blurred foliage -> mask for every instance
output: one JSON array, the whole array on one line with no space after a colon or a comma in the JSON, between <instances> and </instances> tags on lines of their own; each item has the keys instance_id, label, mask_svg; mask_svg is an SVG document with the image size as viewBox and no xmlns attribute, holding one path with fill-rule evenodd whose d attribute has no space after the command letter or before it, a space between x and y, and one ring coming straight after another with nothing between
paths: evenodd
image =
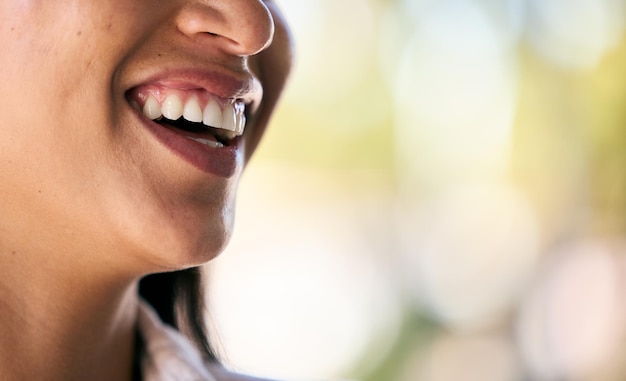
<instances>
[{"instance_id":1,"label":"blurred foliage","mask_svg":"<svg viewBox=\"0 0 626 381\"><path fill-rule=\"evenodd\" d=\"M401 380L406 378L406 372L407 364L413 360L410 355L419 350L428 346L428 345L442 328L435 320L428 316L420 313L415 312L406 314L403 325L400 331L400 335L394 345L380 365L367 374L357 374L356 378L363 381ZM364 364L356 368L371 369L370 364ZM420 364L411 364L418 368Z\"/></svg>"},{"instance_id":2,"label":"blurred foliage","mask_svg":"<svg viewBox=\"0 0 626 381\"><path fill-rule=\"evenodd\" d=\"M511 175L520 188L525 190L537 208L546 246L550 246L572 237L590 235L622 236L626 231L626 69L626 38L622 38L620 45L610 50L598 65L588 69L562 68L539 55L522 39L518 47L519 78L518 101L512 140L512 168ZM416 347L425 348L427 344L443 328L418 310L408 314L395 345L382 364L370 373L362 376L365 381L404 380L399 372L409 360L407 353Z\"/></svg>"},{"instance_id":3,"label":"blurred foliage","mask_svg":"<svg viewBox=\"0 0 626 381\"><path fill-rule=\"evenodd\" d=\"M332 3L320 4L329 18L319 21L330 25L318 25L315 33L326 44L318 50L303 52L296 63L291 85L276 115L277 121L270 130L260 149L259 156L267 160L324 169L370 169L391 173L394 165L392 98L385 81L385 74L378 64L376 45L377 41L363 40L349 46L353 41L337 38L354 29L350 23L336 23L333 18L347 17L336 12ZM372 37L379 34L379 14L364 15L370 18L361 25ZM338 88L336 81L346 78L350 88ZM314 59L316 62L300 62L305 59ZM370 10L365 4L363 9Z\"/></svg>"},{"instance_id":4,"label":"blurred foliage","mask_svg":"<svg viewBox=\"0 0 626 381\"><path fill-rule=\"evenodd\" d=\"M626 39L609 51L596 67L581 69L561 67L543 57L522 32L514 52L517 68L517 104L511 144L510 171L504 174L526 194L536 209L545 247L551 247L571 237L595 234L620 236L626 233ZM381 41L367 41L367 56L340 55L343 41L333 41L341 32L321 24L314 33L322 34L336 55L315 51L320 63L304 72L296 72L293 84L301 90L296 94L287 94L276 116L277 122L268 132L257 156L261 160L326 170L336 179L339 172L351 177L355 170L369 170L380 174L378 180L391 184L398 182L402 166L395 151L393 90L390 85L394 67L390 62L401 56L395 49L406 43L414 26L406 12L406 2L398 0L369 0L375 12L371 33ZM391 349L380 362L371 360L378 349L376 343L364 350L363 359L348 376L365 381L407 381L402 373L413 351L426 347L434 337L445 329L433 317L407 303L403 323ZM345 67L358 73L359 79L348 89L337 89L332 78L340 78L341 73L332 73L334 61L341 60ZM490 17L502 17L502 4L486 0L483 5L493 6ZM397 31L384 30L383 21L392 10ZM308 92L301 87L304 76L307 83L315 83L319 92ZM331 12L334 2L326 3L326 12ZM340 26L350 28L349 23Z\"/></svg>"},{"instance_id":5,"label":"blurred foliage","mask_svg":"<svg viewBox=\"0 0 626 381\"><path fill-rule=\"evenodd\" d=\"M625 233L626 198L626 131L624 127L626 122L626 71L626 39L622 39L621 45L610 51L598 66L589 71L565 70L541 59L525 46L521 50L521 81L520 98L513 142L515 150L513 156L516 176L521 185L533 196L549 234L555 240L585 231L591 231L600 234L621 234Z\"/></svg>"},{"instance_id":6,"label":"blurred foliage","mask_svg":"<svg viewBox=\"0 0 626 381\"><path fill-rule=\"evenodd\" d=\"M322 104L292 104L279 110L278 117L282 119L269 132L258 154L268 160L312 167L331 169L372 169L390 171L393 166L393 132L392 128L389 95L381 92L382 86L376 84L377 73L373 73L348 99L339 99L334 105ZM356 128L360 133L355 133Z\"/></svg>"},{"instance_id":7,"label":"blurred foliage","mask_svg":"<svg viewBox=\"0 0 626 381\"><path fill-rule=\"evenodd\" d=\"M612 233L624 234L626 230L626 77L626 35L619 46L607 54L605 58L591 75L587 87L584 92L588 106L590 119L585 141L589 144L589 149L591 157L591 183L594 187L593 194L594 203L598 209L600 224L599 229Z\"/></svg>"}]
</instances>

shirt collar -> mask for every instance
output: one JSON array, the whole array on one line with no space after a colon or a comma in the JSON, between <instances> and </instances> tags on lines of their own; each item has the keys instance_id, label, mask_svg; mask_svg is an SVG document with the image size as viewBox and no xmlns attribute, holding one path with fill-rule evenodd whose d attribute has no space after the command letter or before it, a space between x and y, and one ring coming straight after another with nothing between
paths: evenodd
<instances>
[{"instance_id":1,"label":"shirt collar","mask_svg":"<svg viewBox=\"0 0 626 381\"><path fill-rule=\"evenodd\" d=\"M205 365L200 353L188 339L178 331L162 322L149 304L142 300L139 305L138 324L139 330L144 342L144 354L141 362L143 378L144 381L215 381L215 379L209 372Z\"/></svg>"}]
</instances>

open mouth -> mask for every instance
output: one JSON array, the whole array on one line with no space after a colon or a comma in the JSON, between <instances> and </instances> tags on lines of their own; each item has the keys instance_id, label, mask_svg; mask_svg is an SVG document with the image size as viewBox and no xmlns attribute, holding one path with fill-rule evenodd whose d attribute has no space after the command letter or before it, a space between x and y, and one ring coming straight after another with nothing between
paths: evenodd
<instances>
[{"instance_id":1,"label":"open mouth","mask_svg":"<svg viewBox=\"0 0 626 381\"><path fill-rule=\"evenodd\" d=\"M209 126L202 123L189 121L182 117L176 120L171 120L162 116L152 121L162 126L175 130L184 135L190 139L215 148L219 148L231 145L234 139L238 136L233 132Z\"/></svg>"},{"instance_id":2,"label":"open mouth","mask_svg":"<svg viewBox=\"0 0 626 381\"><path fill-rule=\"evenodd\" d=\"M188 138L213 148L219 148L232 145L235 139L244 133L246 123L245 106L243 102L238 100L222 100L203 92L191 91L180 91L169 89L159 88L155 89L134 89L127 95L131 105L149 119L162 126L174 130Z\"/></svg>"}]
</instances>

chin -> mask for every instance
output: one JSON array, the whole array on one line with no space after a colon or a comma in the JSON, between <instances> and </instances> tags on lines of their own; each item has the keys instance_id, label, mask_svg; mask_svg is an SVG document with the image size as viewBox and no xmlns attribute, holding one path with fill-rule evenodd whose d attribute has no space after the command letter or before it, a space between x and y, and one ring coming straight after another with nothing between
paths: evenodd
<instances>
[{"instance_id":1,"label":"chin","mask_svg":"<svg viewBox=\"0 0 626 381\"><path fill-rule=\"evenodd\" d=\"M201 208L197 205L166 211L160 211L158 217L143 219L144 223L135 223L132 229L126 229L126 248L131 247L139 259L140 271L144 273L174 271L205 264L216 257L225 249L232 235L234 218L234 201Z\"/></svg>"},{"instance_id":2,"label":"chin","mask_svg":"<svg viewBox=\"0 0 626 381\"><path fill-rule=\"evenodd\" d=\"M224 250L230 240L232 228L230 224L215 224L206 229L203 233L183 231L184 232L175 232L165 239L161 237L154 240L149 260L156 266L156 271L174 271L203 265L215 258Z\"/></svg>"}]
</instances>

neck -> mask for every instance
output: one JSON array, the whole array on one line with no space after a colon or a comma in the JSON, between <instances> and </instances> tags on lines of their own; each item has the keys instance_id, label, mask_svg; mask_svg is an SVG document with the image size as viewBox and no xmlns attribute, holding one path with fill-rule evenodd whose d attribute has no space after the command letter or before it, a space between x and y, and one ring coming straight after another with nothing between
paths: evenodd
<instances>
[{"instance_id":1,"label":"neck","mask_svg":"<svg viewBox=\"0 0 626 381\"><path fill-rule=\"evenodd\" d=\"M2 379L11 380L35 379L42 380L130 380L132 373L137 301L136 287L137 281L131 278L123 279L107 276L99 272L61 266L37 257L11 251L0 252L0 346L0 372Z\"/></svg>"}]
</instances>

